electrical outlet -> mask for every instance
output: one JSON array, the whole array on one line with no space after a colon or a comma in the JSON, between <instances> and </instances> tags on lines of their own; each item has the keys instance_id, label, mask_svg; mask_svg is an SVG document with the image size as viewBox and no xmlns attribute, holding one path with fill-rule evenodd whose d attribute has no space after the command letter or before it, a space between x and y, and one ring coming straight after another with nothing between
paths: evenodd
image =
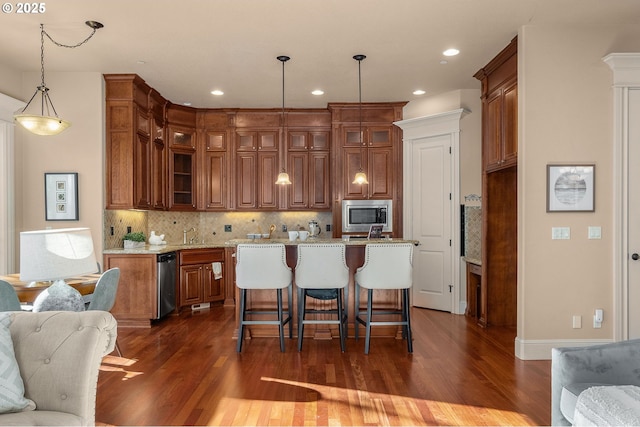
<instances>
[{"instance_id":1,"label":"electrical outlet","mask_svg":"<svg viewBox=\"0 0 640 427\"><path fill-rule=\"evenodd\" d=\"M331 224L326 224L326 232L330 232L331 230Z\"/></svg>"},{"instance_id":2,"label":"electrical outlet","mask_svg":"<svg viewBox=\"0 0 640 427\"><path fill-rule=\"evenodd\" d=\"M131 226L127 226L127 233L131 233L132 232L132 228Z\"/></svg>"},{"instance_id":3,"label":"electrical outlet","mask_svg":"<svg viewBox=\"0 0 640 427\"><path fill-rule=\"evenodd\" d=\"M110 235L113 236L114 236L114 226L110 226Z\"/></svg>"},{"instance_id":4,"label":"electrical outlet","mask_svg":"<svg viewBox=\"0 0 640 427\"><path fill-rule=\"evenodd\" d=\"M288 230L287 226L286 224L282 224L282 228L281 226L282 232L287 232Z\"/></svg>"},{"instance_id":5,"label":"electrical outlet","mask_svg":"<svg viewBox=\"0 0 640 427\"><path fill-rule=\"evenodd\" d=\"M232 230L232 225L224 225L224 231L227 232L231 232Z\"/></svg>"}]
</instances>

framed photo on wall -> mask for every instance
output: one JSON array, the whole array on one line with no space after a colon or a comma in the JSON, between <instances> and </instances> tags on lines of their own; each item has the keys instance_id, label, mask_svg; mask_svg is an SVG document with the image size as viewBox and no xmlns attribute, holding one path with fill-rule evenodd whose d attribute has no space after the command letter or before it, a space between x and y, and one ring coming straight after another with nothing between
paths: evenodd
<instances>
[{"instance_id":1,"label":"framed photo on wall","mask_svg":"<svg viewBox=\"0 0 640 427\"><path fill-rule=\"evenodd\" d=\"M45 173L45 215L47 221L71 221L79 219L78 198L78 173Z\"/></svg>"},{"instance_id":2,"label":"framed photo on wall","mask_svg":"<svg viewBox=\"0 0 640 427\"><path fill-rule=\"evenodd\" d=\"M595 165L591 164L585 165L547 165L547 212L595 212Z\"/></svg>"}]
</instances>

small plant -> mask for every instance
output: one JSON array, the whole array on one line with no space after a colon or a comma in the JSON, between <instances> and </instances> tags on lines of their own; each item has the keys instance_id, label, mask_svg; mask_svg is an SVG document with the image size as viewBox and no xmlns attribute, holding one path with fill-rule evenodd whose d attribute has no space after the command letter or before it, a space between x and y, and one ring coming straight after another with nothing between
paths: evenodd
<instances>
[{"instance_id":1,"label":"small plant","mask_svg":"<svg viewBox=\"0 0 640 427\"><path fill-rule=\"evenodd\" d=\"M146 240L144 233L140 232L133 232L125 234L123 240L128 240L138 242L145 242Z\"/></svg>"}]
</instances>

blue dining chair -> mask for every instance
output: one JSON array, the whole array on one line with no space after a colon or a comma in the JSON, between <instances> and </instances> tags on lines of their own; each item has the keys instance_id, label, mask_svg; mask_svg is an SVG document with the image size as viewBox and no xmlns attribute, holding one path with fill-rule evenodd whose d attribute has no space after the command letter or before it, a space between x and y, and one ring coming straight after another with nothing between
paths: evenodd
<instances>
[{"instance_id":1,"label":"blue dining chair","mask_svg":"<svg viewBox=\"0 0 640 427\"><path fill-rule=\"evenodd\" d=\"M17 295L12 285L4 280L0 280L0 311L21 311L21 304Z\"/></svg>"}]
</instances>

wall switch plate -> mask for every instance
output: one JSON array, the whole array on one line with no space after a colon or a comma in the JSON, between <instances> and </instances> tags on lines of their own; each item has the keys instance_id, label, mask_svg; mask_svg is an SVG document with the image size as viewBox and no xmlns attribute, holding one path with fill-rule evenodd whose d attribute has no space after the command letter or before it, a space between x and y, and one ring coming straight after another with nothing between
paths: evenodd
<instances>
[{"instance_id":1,"label":"wall switch plate","mask_svg":"<svg viewBox=\"0 0 640 427\"><path fill-rule=\"evenodd\" d=\"M224 231L227 232L231 232L232 230L232 225L224 225Z\"/></svg>"},{"instance_id":2,"label":"wall switch plate","mask_svg":"<svg viewBox=\"0 0 640 427\"><path fill-rule=\"evenodd\" d=\"M601 239L601 227L599 226L589 226L588 229L588 239Z\"/></svg>"},{"instance_id":3,"label":"wall switch plate","mask_svg":"<svg viewBox=\"0 0 640 427\"><path fill-rule=\"evenodd\" d=\"M582 327L581 316L579 315L574 315L573 318L573 327L574 329L578 329Z\"/></svg>"},{"instance_id":4,"label":"wall switch plate","mask_svg":"<svg viewBox=\"0 0 640 427\"><path fill-rule=\"evenodd\" d=\"M566 240L570 239L570 227L552 227L552 239L555 240Z\"/></svg>"},{"instance_id":5,"label":"wall switch plate","mask_svg":"<svg viewBox=\"0 0 640 427\"><path fill-rule=\"evenodd\" d=\"M281 226L282 232L287 232L288 230L287 226L286 224L282 224L282 228Z\"/></svg>"}]
</instances>

